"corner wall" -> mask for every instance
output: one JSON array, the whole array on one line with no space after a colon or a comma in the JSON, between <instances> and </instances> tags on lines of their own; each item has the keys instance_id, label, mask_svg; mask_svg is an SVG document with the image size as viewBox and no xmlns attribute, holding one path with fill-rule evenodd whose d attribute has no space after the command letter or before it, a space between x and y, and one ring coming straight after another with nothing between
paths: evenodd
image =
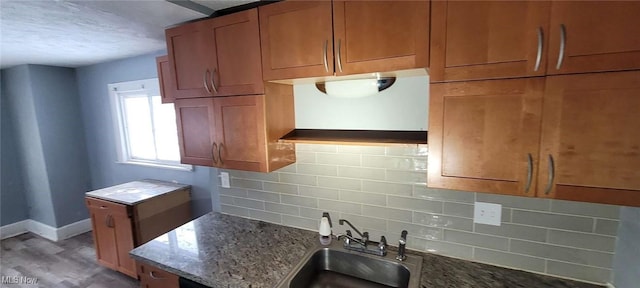
<instances>
[{"instance_id":1,"label":"corner wall","mask_svg":"<svg viewBox=\"0 0 640 288\"><path fill-rule=\"evenodd\" d=\"M32 81L28 64L2 70L2 81L8 108L13 121L18 160L21 164L21 173L24 186L24 196L28 205L28 218L53 227L57 227L55 213L49 183L40 133L32 88Z\"/></svg>"},{"instance_id":2,"label":"corner wall","mask_svg":"<svg viewBox=\"0 0 640 288\"><path fill-rule=\"evenodd\" d=\"M0 190L0 226L2 226L28 219L28 209L25 196L25 190L22 179L22 169L18 155L18 150L12 117L10 107L8 100L8 91L3 91L10 87L3 84L6 72L3 69L0 82L1 87L0 102L0 148L1 152L0 159L1 163L0 172L0 181L1 185Z\"/></svg>"}]
</instances>

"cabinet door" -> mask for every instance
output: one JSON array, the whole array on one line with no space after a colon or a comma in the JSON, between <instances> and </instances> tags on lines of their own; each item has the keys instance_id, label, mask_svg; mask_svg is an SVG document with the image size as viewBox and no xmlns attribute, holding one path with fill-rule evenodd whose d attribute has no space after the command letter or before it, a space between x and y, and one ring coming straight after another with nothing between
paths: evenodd
<instances>
[{"instance_id":1,"label":"cabinet door","mask_svg":"<svg viewBox=\"0 0 640 288\"><path fill-rule=\"evenodd\" d=\"M455 83L432 84L430 96L428 185L432 187L525 196L534 196L540 127L541 102L545 78L524 78L522 79L479 81Z\"/></svg>"},{"instance_id":2,"label":"cabinet door","mask_svg":"<svg viewBox=\"0 0 640 288\"><path fill-rule=\"evenodd\" d=\"M215 112L216 119L215 124L218 147L219 167L241 170L256 171L267 171L266 138L264 107L264 95L258 96L250 96L220 97L215 99Z\"/></svg>"},{"instance_id":3,"label":"cabinet door","mask_svg":"<svg viewBox=\"0 0 640 288\"><path fill-rule=\"evenodd\" d=\"M521 77L543 75L546 68L546 36L549 18L549 2L539 1L432 1L430 77L432 82Z\"/></svg>"},{"instance_id":4,"label":"cabinet door","mask_svg":"<svg viewBox=\"0 0 640 288\"><path fill-rule=\"evenodd\" d=\"M336 75L389 71L416 68L424 68L428 67L429 45L429 1L349 1L334 1L333 12L334 20L334 47L336 63Z\"/></svg>"},{"instance_id":5,"label":"cabinet door","mask_svg":"<svg viewBox=\"0 0 640 288\"><path fill-rule=\"evenodd\" d=\"M214 121L214 109L213 98L200 98L198 99L177 99L175 102L176 117L181 158L181 163L206 166L213 166L217 158L214 159L214 142L215 138Z\"/></svg>"},{"instance_id":6,"label":"cabinet door","mask_svg":"<svg viewBox=\"0 0 640 288\"><path fill-rule=\"evenodd\" d=\"M543 119L540 175L538 189L538 196L569 200L615 204L619 205L640 206L640 121L638 121L638 109L640 105L640 71L585 74L547 77Z\"/></svg>"},{"instance_id":7,"label":"cabinet door","mask_svg":"<svg viewBox=\"0 0 640 288\"><path fill-rule=\"evenodd\" d=\"M177 98L182 98L205 97L211 96L211 90L209 82L211 75L211 58L210 54L215 52L207 46L210 42L205 32L206 26L201 22L196 22L165 30L167 42L168 54L171 71L170 75L173 77L174 89L173 95Z\"/></svg>"},{"instance_id":8,"label":"cabinet door","mask_svg":"<svg viewBox=\"0 0 640 288\"><path fill-rule=\"evenodd\" d=\"M640 1L554 1L551 7L551 20L549 48L549 64L547 70L547 74L561 74L587 72L640 69Z\"/></svg>"},{"instance_id":9,"label":"cabinet door","mask_svg":"<svg viewBox=\"0 0 640 288\"><path fill-rule=\"evenodd\" d=\"M331 1L285 1L259 7L260 33L264 80L289 79L333 75L333 62L332 5Z\"/></svg>"},{"instance_id":10,"label":"cabinet door","mask_svg":"<svg viewBox=\"0 0 640 288\"><path fill-rule=\"evenodd\" d=\"M208 21L207 30L208 38L212 42L208 50L216 52L211 55L216 58L211 62L216 64L212 69L210 84L214 96L264 94L264 89L262 77L262 68L260 52L260 38L257 8L213 19Z\"/></svg>"},{"instance_id":11,"label":"cabinet door","mask_svg":"<svg viewBox=\"0 0 640 288\"><path fill-rule=\"evenodd\" d=\"M137 276L135 264L134 260L129 255L129 251L133 250L134 246L134 242L133 235L131 218L126 213L118 212L112 212L112 221L111 225L113 228L115 234L118 259L118 268L117 270L132 277L136 278ZM125 209L127 208L123 205L122 205Z\"/></svg>"},{"instance_id":12,"label":"cabinet door","mask_svg":"<svg viewBox=\"0 0 640 288\"><path fill-rule=\"evenodd\" d=\"M118 265L118 257L116 239L113 227L111 227L112 219L107 206L93 206L89 204L88 207L92 223L93 235L97 259L100 264L106 267L116 270Z\"/></svg>"},{"instance_id":13,"label":"cabinet door","mask_svg":"<svg viewBox=\"0 0 640 288\"><path fill-rule=\"evenodd\" d=\"M161 56L156 58L156 62L158 74L159 82L161 97L161 103L173 103L174 99L173 94L172 95L174 89L170 71L170 67L169 63L168 56L164 55L166 56Z\"/></svg>"},{"instance_id":14,"label":"cabinet door","mask_svg":"<svg viewBox=\"0 0 640 288\"><path fill-rule=\"evenodd\" d=\"M140 286L143 288L179 288L179 281L176 275L149 265L138 262L136 264L140 281Z\"/></svg>"}]
</instances>

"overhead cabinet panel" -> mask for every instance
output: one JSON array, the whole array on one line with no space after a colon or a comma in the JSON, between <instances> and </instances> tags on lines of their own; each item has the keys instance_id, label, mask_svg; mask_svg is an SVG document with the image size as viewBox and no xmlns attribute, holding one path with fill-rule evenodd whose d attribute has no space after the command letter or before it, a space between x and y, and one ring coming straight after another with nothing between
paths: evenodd
<instances>
[{"instance_id":1,"label":"overhead cabinet panel","mask_svg":"<svg viewBox=\"0 0 640 288\"><path fill-rule=\"evenodd\" d=\"M170 66L175 85L174 98L192 98L203 97L260 94L264 94L264 87L262 81L258 19L257 8L203 21L186 24L166 30L166 34Z\"/></svg>"},{"instance_id":2,"label":"overhead cabinet panel","mask_svg":"<svg viewBox=\"0 0 640 288\"><path fill-rule=\"evenodd\" d=\"M335 75L343 75L373 72L380 72L423 67L428 67L429 45L429 1L334 1L333 8L334 34L334 45L336 61Z\"/></svg>"},{"instance_id":3,"label":"overhead cabinet panel","mask_svg":"<svg viewBox=\"0 0 640 288\"><path fill-rule=\"evenodd\" d=\"M332 20L332 1L287 1L259 7L261 41L262 45L263 80L286 79L317 76L327 76L333 74L333 43Z\"/></svg>"},{"instance_id":4,"label":"overhead cabinet panel","mask_svg":"<svg viewBox=\"0 0 640 288\"><path fill-rule=\"evenodd\" d=\"M334 1L285 1L259 7L264 80L279 80L381 72L428 67L429 57L429 1L375 1L338 0Z\"/></svg>"},{"instance_id":5,"label":"overhead cabinet panel","mask_svg":"<svg viewBox=\"0 0 640 288\"><path fill-rule=\"evenodd\" d=\"M562 74L588 72L640 69L640 1L554 1L552 5L549 46L549 65L547 69L547 74Z\"/></svg>"},{"instance_id":6,"label":"overhead cabinet panel","mask_svg":"<svg viewBox=\"0 0 640 288\"><path fill-rule=\"evenodd\" d=\"M430 76L433 82L522 77L544 75L546 68L546 34L549 18L549 2L539 1L433 1L432 6L432 26Z\"/></svg>"}]
</instances>

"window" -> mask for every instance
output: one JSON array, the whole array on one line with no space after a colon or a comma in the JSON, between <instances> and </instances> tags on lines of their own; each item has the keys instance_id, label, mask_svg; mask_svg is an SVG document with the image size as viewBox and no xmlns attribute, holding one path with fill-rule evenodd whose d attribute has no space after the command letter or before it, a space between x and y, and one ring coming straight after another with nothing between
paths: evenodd
<instances>
[{"instance_id":1,"label":"window","mask_svg":"<svg viewBox=\"0 0 640 288\"><path fill-rule=\"evenodd\" d=\"M118 152L118 162L134 164L191 170L193 166L180 164L180 157L174 108L172 103L162 104L159 88L158 78L143 80L117 83L108 85L115 117L116 137Z\"/></svg>"}]
</instances>

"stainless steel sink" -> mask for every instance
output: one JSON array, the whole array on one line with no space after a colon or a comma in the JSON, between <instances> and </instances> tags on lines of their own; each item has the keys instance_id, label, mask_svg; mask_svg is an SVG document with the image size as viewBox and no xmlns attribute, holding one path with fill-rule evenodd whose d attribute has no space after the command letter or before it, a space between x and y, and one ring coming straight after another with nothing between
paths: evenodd
<instances>
[{"instance_id":1,"label":"stainless steel sink","mask_svg":"<svg viewBox=\"0 0 640 288\"><path fill-rule=\"evenodd\" d=\"M307 253L292 271L277 287L284 288L339 288L343 287L356 288L367 287L372 288L385 287L408 288L418 288L420 284L420 278L422 263L422 257L408 254L406 261L395 260L395 252L390 252L385 256L370 255L347 250L342 247L342 241L335 241L329 246L318 246Z\"/></svg>"}]
</instances>

